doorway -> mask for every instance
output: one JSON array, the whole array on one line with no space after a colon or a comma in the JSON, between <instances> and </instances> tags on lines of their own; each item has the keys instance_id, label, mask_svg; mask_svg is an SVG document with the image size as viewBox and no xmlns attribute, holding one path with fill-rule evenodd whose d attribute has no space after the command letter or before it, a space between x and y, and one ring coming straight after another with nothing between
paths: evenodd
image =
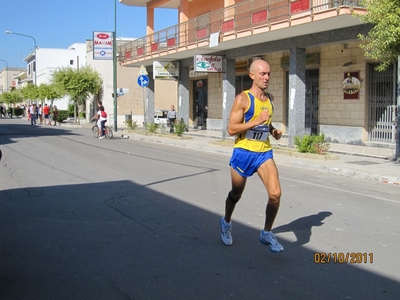
<instances>
[{"instance_id":1,"label":"doorway","mask_svg":"<svg viewBox=\"0 0 400 300\"><path fill-rule=\"evenodd\" d=\"M372 63L367 66L368 72L368 103L369 107L368 112L368 140L376 142L395 143L395 135L396 129L395 124L396 116L395 112L396 106L396 84L397 80L396 72L397 68L395 64L391 66L386 70L382 72L379 72L374 69L379 65L376 63Z\"/></svg>"},{"instance_id":2,"label":"doorway","mask_svg":"<svg viewBox=\"0 0 400 300\"><path fill-rule=\"evenodd\" d=\"M206 129L207 120L208 104L208 96L207 98L208 84L207 79L202 79L198 80L193 80L193 114L195 117L193 124L195 128L200 127L203 129Z\"/></svg>"}]
</instances>

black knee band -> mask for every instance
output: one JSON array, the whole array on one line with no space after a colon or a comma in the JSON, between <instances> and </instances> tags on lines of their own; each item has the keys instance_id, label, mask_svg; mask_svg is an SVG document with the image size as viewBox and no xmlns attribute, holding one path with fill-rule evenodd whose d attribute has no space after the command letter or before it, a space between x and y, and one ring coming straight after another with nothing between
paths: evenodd
<instances>
[{"instance_id":1,"label":"black knee band","mask_svg":"<svg viewBox=\"0 0 400 300\"><path fill-rule=\"evenodd\" d=\"M237 199L236 199L232 197L230 192L229 191L228 196L229 200L233 203L236 204L239 200L241 198Z\"/></svg>"}]
</instances>

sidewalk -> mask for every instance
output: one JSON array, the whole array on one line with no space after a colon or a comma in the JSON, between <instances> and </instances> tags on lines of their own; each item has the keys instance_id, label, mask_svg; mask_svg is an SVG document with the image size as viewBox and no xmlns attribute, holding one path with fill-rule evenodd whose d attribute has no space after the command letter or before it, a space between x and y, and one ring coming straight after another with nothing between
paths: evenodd
<instances>
[{"instance_id":1,"label":"sidewalk","mask_svg":"<svg viewBox=\"0 0 400 300\"><path fill-rule=\"evenodd\" d=\"M395 154L395 144L385 144L369 143L365 146L331 143L328 155L316 155L304 153L300 153L288 147L288 141L287 137L282 137L280 141L270 140L274 150L274 159L277 164L283 164L295 167L329 173L351 178L355 178L364 179L392 184L400 186L400 162L393 161ZM231 155L234 138L229 136L223 140L221 131L191 129L180 138L175 135L165 134L146 135L140 129L136 130L119 129L113 134L117 138L123 138L156 143L162 145L166 145L222 154L227 155ZM61 126L70 127L90 127L94 124L83 122L79 125L71 123L62 123Z\"/></svg>"},{"instance_id":2,"label":"sidewalk","mask_svg":"<svg viewBox=\"0 0 400 300\"><path fill-rule=\"evenodd\" d=\"M274 158L277 164L281 164L334 174L351 178L367 179L373 181L378 181L390 184L400 185L400 163L392 160L395 154L395 148L390 146L382 148L375 146L361 146L331 143L329 152L327 156L301 153L294 151L287 148L288 143L287 138L283 138L279 141L271 140L274 150ZM184 134L183 138L168 134L146 135L138 132L119 129L115 136L137 140L172 146L182 147L195 150L211 152L227 155L231 155L233 142L233 137L227 137L226 141L222 142L222 132L209 130L196 130L192 129Z\"/></svg>"}]
</instances>

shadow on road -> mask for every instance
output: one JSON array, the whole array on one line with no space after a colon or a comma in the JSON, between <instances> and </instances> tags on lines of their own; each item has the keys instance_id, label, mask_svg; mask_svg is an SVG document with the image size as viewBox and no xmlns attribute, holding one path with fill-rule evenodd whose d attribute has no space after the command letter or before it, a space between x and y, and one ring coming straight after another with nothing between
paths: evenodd
<instances>
[{"instance_id":1,"label":"shadow on road","mask_svg":"<svg viewBox=\"0 0 400 300\"><path fill-rule=\"evenodd\" d=\"M77 134L68 129L64 127L39 125L21 124L21 120L19 123L12 123L12 119L7 119L8 123L2 123L0 127L1 144L11 144L16 142L15 139L36 137L45 136L58 136L75 135ZM8 127L11 123L12 127Z\"/></svg>"},{"instance_id":2,"label":"shadow on road","mask_svg":"<svg viewBox=\"0 0 400 300\"><path fill-rule=\"evenodd\" d=\"M309 240L312 226L323 226L322 221L331 214L324 212L302 218L283 226L277 227L276 232L294 231L298 240L295 244L279 238L286 250L279 254L270 253L268 248L258 243L258 231L239 223L235 223L235 244L230 247L224 246L219 239L219 216L129 181L111 182L4 190L0 191L0 299L229 299L400 299L398 282L349 264L315 264L313 252L301 246ZM112 190L120 191L113 195Z\"/></svg>"},{"instance_id":3,"label":"shadow on road","mask_svg":"<svg viewBox=\"0 0 400 300\"><path fill-rule=\"evenodd\" d=\"M293 232L295 235L297 240L295 243L299 245L299 246L307 244L310 240L312 233L312 227L317 226L321 226L325 223L321 222L326 218L332 215L332 213L327 211L323 211L316 214L300 218L293 221L287 224L274 228L272 232L276 233Z\"/></svg>"}]
</instances>

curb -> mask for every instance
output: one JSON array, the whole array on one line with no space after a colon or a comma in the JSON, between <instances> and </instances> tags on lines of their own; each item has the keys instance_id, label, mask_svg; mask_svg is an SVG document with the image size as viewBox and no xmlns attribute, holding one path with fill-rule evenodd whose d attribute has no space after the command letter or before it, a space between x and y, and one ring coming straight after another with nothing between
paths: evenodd
<instances>
[{"instance_id":1,"label":"curb","mask_svg":"<svg viewBox=\"0 0 400 300\"><path fill-rule=\"evenodd\" d=\"M184 143L185 139L173 139L167 135L160 137L156 135L143 135L134 133L124 129L114 132L114 137L154 143L183 148L226 155L231 155L232 151L232 148L209 143L203 144L189 144L196 138L206 139L210 141L222 138L210 136L194 134L193 135L187 134L186 136L191 138ZM276 162L294 167L301 168L313 171L319 171L341 176L351 178L362 179L400 186L400 178L384 175L375 174L352 169L347 169L316 164L300 162L288 162L275 157ZM329 151L327 155L319 155L286 151L281 149L274 149L274 153L281 155L297 158L312 159L322 163L323 161L340 160L339 155L345 155L387 160L391 160L388 157L358 153L354 153L339 151ZM68 127L78 128L81 127L88 127L83 124L64 124Z\"/></svg>"}]
</instances>

